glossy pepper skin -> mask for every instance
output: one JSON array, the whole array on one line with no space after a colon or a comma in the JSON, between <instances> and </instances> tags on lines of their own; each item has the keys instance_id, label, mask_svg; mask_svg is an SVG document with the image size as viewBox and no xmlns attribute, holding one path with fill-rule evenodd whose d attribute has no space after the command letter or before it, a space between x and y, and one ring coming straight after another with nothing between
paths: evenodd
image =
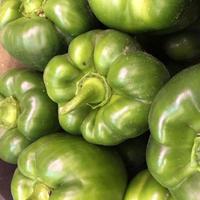
<instances>
[{"instance_id":1,"label":"glossy pepper skin","mask_svg":"<svg viewBox=\"0 0 200 200\"><path fill-rule=\"evenodd\" d=\"M200 63L184 70L176 75L161 89L152 105L149 118L149 124L152 135L148 144L147 151L147 163L151 174L164 186L168 188L176 200L199 200L200 192L199 153L200 141L199 137L200 125L200 116L199 112L200 108L200 95L199 91L200 79Z\"/></svg>"},{"instance_id":2,"label":"glossy pepper skin","mask_svg":"<svg viewBox=\"0 0 200 200\"><path fill-rule=\"evenodd\" d=\"M15 164L19 155L23 149L36 139L51 132L59 127L57 117L57 106L49 98L46 93L44 84L42 79L42 75L38 72L33 71L29 69L11 69L0 78L0 144L1 148L0 157L4 161Z\"/></svg>"},{"instance_id":3,"label":"glossy pepper skin","mask_svg":"<svg viewBox=\"0 0 200 200\"><path fill-rule=\"evenodd\" d=\"M103 200L123 200L126 184L126 171L119 155L111 149L90 144L85 141L80 137L57 133L41 138L32 144L23 151L18 160L18 168L14 175L11 186L12 193L14 200L25 200L29 199L40 200Z\"/></svg>"},{"instance_id":4,"label":"glossy pepper skin","mask_svg":"<svg viewBox=\"0 0 200 200\"><path fill-rule=\"evenodd\" d=\"M64 43L67 43L71 38L89 30L95 25L95 19L90 10L86 0L20 0L5 0L0 6L0 12L1 14L0 19L1 41L5 49L12 55L26 64L40 71L42 71L50 59L54 56L60 53Z\"/></svg>"},{"instance_id":5,"label":"glossy pepper skin","mask_svg":"<svg viewBox=\"0 0 200 200\"><path fill-rule=\"evenodd\" d=\"M199 0L161 0L145 0L141 1L135 0L109 0L111 1L103 0L88 0L90 6L92 10L98 19L103 23L109 27L132 33L140 32L157 31L171 31L184 28L193 22L199 17L199 13L200 9Z\"/></svg>"},{"instance_id":6,"label":"glossy pepper skin","mask_svg":"<svg viewBox=\"0 0 200 200\"><path fill-rule=\"evenodd\" d=\"M198 61L200 58L200 39L199 41L200 30L185 30L178 33L175 33L166 37L163 43L163 47L164 51L170 59L180 62L198 62Z\"/></svg>"},{"instance_id":7,"label":"glossy pepper skin","mask_svg":"<svg viewBox=\"0 0 200 200\"><path fill-rule=\"evenodd\" d=\"M124 200L173 200L173 199L168 190L158 183L151 175L148 171L149 170L143 170L134 177L129 184L127 188Z\"/></svg>"},{"instance_id":8,"label":"glossy pepper skin","mask_svg":"<svg viewBox=\"0 0 200 200\"><path fill-rule=\"evenodd\" d=\"M148 129L147 118L152 99L169 77L168 73L164 66L156 59L150 55L141 51L137 51L138 45L134 39L127 35L117 31L111 30L93 30L77 37L70 43L69 47L68 54L54 57L48 64L44 73L44 80L49 97L59 105L59 120L63 129L72 134L82 134L85 139L92 143L106 145L113 145L118 144L127 139L135 137L143 133Z\"/></svg>"}]
</instances>

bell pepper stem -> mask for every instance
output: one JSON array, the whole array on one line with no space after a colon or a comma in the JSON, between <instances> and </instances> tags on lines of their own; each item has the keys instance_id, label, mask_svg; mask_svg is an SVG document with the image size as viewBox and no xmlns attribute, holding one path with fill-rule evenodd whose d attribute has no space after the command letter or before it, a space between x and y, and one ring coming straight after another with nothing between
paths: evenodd
<instances>
[{"instance_id":1,"label":"bell pepper stem","mask_svg":"<svg viewBox=\"0 0 200 200\"><path fill-rule=\"evenodd\" d=\"M24 0L21 5L20 9L23 15L23 16L28 17L38 16L41 17L45 17L45 14L43 10L43 6L44 6L47 0Z\"/></svg>"},{"instance_id":2,"label":"bell pepper stem","mask_svg":"<svg viewBox=\"0 0 200 200\"><path fill-rule=\"evenodd\" d=\"M111 95L110 88L103 77L95 73L89 73L91 74L87 74L78 82L77 87L76 93L74 98L59 108L59 114L65 114L70 112L79 107L84 105L88 105L92 107L94 109L103 105L107 102Z\"/></svg>"},{"instance_id":3,"label":"bell pepper stem","mask_svg":"<svg viewBox=\"0 0 200 200\"><path fill-rule=\"evenodd\" d=\"M10 96L11 97L1 98L0 101L0 114L1 112L0 119L0 127L7 128L9 129L12 128L16 127L17 123L17 120L19 112L19 106L17 101L14 97Z\"/></svg>"}]
</instances>

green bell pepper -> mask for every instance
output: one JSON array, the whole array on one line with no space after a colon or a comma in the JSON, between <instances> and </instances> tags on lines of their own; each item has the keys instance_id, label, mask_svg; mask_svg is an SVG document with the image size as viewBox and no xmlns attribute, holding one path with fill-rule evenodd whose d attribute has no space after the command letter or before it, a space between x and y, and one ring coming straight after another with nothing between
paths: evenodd
<instances>
[{"instance_id":1,"label":"green bell pepper","mask_svg":"<svg viewBox=\"0 0 200 200\"><path fill-rule=\"evenodd\" d=\"M29 66L42 71L50 59L54 56L60 53L64 43L69 41L71 38L89 30L94 26L96 21L90 10L86 0L10 0L5 0L0 6L0 12L1 14L0 19L1 41L5 49L13 56Z\"/></svg>"},{"instance_id":2,"label":"green bell pepper","mask_svg":"<svg viewBox=\"0 0 200 200\"><path fill-rule=\"evenodd\" d=\"M147 163L151 174L164 186L168 188L176 200L199 200L200 194L200 172L199 174L200 165L199 161L200 155L199 151L200 149L200 139L199 135L200 129L200 94L199 90L200 80L200 63L184 70L173 77L160 91L153 102L149 117L149 123L152 136L151 137L147 149Z\"/></svg>"},{"instance_id":3,"label":"green bell pepper","mask_svg":"<svg viewBox=\"0 0 200 200\"><path fill-rule=\"evenodd\" d=\"M199 0L130 0L126 1L122 0L88 0L90 6L92 10L98 19L103 23L109 27L132 33L135 32L160 31L173 31L184 28L196 20L200 15L200 7Z\"/></svg>"},{"instance_id":4,"label":"green bell pepper","mask_svg":"<svg viewBox=\"0 0 200 200\"><path fill-rule=\"evenodd\" d=\"M194 62L195 60L199 60L200 56L200 41L199 37L200 35L200 31L188 30L184 30L184 31L167 36L163 41L163 47L164 51L168 56L169 58L175 60L173 61L186 62Z\"/></svg>"},{"instance_id":5,"label":"green bell pepper","mask_svg":"<svg viewBox=\"0 0 200 200\"><path fill-rule=\"evenodd\" d=\"M18 169L16 170L12 180L11 189L14 200L63 200L123 200L127 180L126 173L122 160L116 152L108 148L94 145L88 143L81 138L64 134L57 133L39 139L24 150L19 157L18 162Z\"/></svg>"},{"instance_id":6,"label":"green bell pepper","mask_svg":"<svg viewBox=\"0 0 200 200\"><path fill-rule=\"evenodd\" d=\"M133 178L128 186L124 199L125 200L173 200L173 199L168 190L162 186L152 177L148 171L149 170L145 170L137 174L137 176Z\"/></svg>"},{"instance_id":7,"label":"green bell pepper","mask_svg":"<svg viewBox=\"0 0 200 200\"><path fill-rule=\"evenodd\" d=\"M0 78L0 144L1 148L0 153L0 158L5 161L11 163L15 164L19 155L23 149L27 146L32 142L42 136L49 133L53 130L57 130L59 126L57 113L57 108L56 104L52 102L49 98L46 93L44 84L42 78L42 73L32 71L28 69L11 69Z\"/></svg>"},{"instance_id":8,"label":"green bell pepper","mask_svg":"<svg viewBox=\"0 0 200 200\"><path fill-rule=\"evenodd\" d=\"M49 62L44 72L44 80L49 97L59 105L59 120L63 129L72 134L82 134L85 139L92 143L106 145L116 145L129 138L132 138L142 134L148 129L147 117L151 103L155 95L162 86L168 80L169 75L163 64L150 55L141 51L137 51L138 45L134 39L123 33L113 30L94 30L78 36L72 40L69 46L68 54L56 56Z\"/></svg>"},{"instance_id":9,"label":"green bell pepper","mask_svg":"<svg viewBox=\"0 0 200 200\"><path fill-rule=\"evenodd\" d=\"M0 14L1 12L0 19L0 31L3 27L3 26L12 21L22 16L21 12L20 14L20 8L19 10L21 2L20 0L2 0L0 3Z\"/></svg>"}]
</instances>

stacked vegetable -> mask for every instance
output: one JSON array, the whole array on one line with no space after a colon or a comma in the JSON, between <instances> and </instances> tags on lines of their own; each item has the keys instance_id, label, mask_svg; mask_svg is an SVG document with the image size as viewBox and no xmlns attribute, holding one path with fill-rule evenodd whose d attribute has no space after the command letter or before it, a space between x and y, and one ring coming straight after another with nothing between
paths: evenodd
<instances>
[{"instance_id":1,"label":"stacked vegetable","mask_svg":"<svg viewBox=\"0 0 200 200\"><path fill-rule=\"evenodd\" d=\"M4 0L0 2L0 40L3 46L10 54L28 67L10 69L0 77L0 159L12 164L18 164L12 179L11 189L13 200L151 200L199 200L200 194L199 154L200 144L199 136L200 128L199 112L200 108L200 95L199 91L200 79L200 43L199 34L200 2L196 0L149 0L143 1L131 0L127 1L121 0L112 1L94 0Z\"/></svg>"}]
</instances>

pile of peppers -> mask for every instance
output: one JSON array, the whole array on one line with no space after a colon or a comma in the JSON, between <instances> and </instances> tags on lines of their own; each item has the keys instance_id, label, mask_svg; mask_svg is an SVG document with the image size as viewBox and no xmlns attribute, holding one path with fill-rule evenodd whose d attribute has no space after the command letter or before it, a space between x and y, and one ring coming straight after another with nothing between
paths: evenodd
<instances>
[{"instance_id":1,"label":"pile of peppers","mask_svg":"<svg viewBox=\"0 0 200 200\"><path fill-rule=\"evenodd\" d=\"M24 67L16 68L10 65L10 69L0 75L0 200L5 191L5 186L10 189L12 197L6 194L6 200L168 200L200 200L200 13L200 0L55 0L0 0L0 43L9 54L22 63ZM10 184L1 182L1 175L6 172L1 169L2 161L14 170Z\"/></svg>"}]
</instances>

